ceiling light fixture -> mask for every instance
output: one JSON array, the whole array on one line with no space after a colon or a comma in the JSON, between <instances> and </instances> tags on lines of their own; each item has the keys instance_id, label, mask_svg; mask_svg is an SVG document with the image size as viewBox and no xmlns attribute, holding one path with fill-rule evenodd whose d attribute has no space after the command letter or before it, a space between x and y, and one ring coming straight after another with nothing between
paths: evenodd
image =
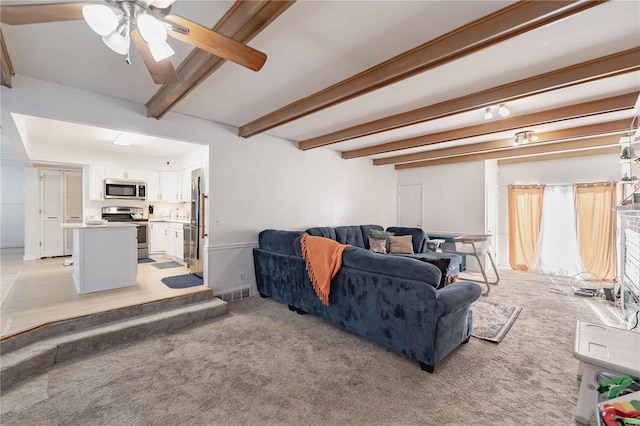
<instances>
[{"instance_id":1,"label":"ceiling light fixture","mask_svg":"<svg viewBox=\"0 0 640 426\"><path fill-rule=\"evenodd\" d=\"M490 107L486 107L485 112L484 118L485 120L489 120L493 118L493 114Z\"/></svg>"},{"instance_id":2,"label":"ceiling light fixture","mask_svg":"<svg viewBox=\"0 0 640 426\"><path fill-rule=\"evenodd\" d=\"M117 29L119 20L114 10L105 5L99 5L93 4L84 6L82 10L83 17L92 30L102 36L106 36L113 32Z\"/></svg>"},{"instance_id":3,"label":"ceiling light fixture","mask_svg":"<svg viewBox=\"0 0 640 426\"><path fill-rule=\"evenodd\" d=\"M128 55L130 46L129 30L129 26L127 22L120 25L117 30L106 36L102 38L104 43L110 48L117 53L123 55Z\"/></svg>"},{"instance_id":4,"label":"ceiling light fixture","mask_svg":"<svg viewBox=\"0 0 640 426\"><path fill-rule=\"evenodd\" d=\"M172 56L175 52L167 42L167 29L172 26L164 23L150 14L147 2L141 1L122 1L115 4L122 10L117 12L113 9L104 5L88 5L83 7L83 16L88 25L97 33L102 36L104 43L116 53L127 56L127 60L129 64L130 32L133 26L138 29L143 39L148 45L150 51L155 61L159 62Z\"/></svg>"},{"instance_id":5,"label":"ceiling light fixture","mask_svg":"<svg viewBox=\"0 0 640 426\"><path fill-rule=\"evenodd\" d=\"M132 139L125 134L125 132L121 132L112 142L112 144L122 146L128 146L132 145Z\"/></svg>"},{"instance_id":6,"label":"ceiling light fixture","mask_svg":"<svg viewBox=\"0 0 640 426\"><path fill-rule=\"evenodd\" d=\"M500 105L498 109L498 115L502 117L506 117L510 115L510 111L507 107L505 103L501 104Z\"/></svg>"},{"instance_id":7,"label":"ceiling light fixture","mask_svg":"<svg viewBox=\"0 0 640 426\"><path fill-rule=\"evenodd\" d=\"M535 142L538 140L538 136L535 135L533 131L523 131L515 134L515 139L513 145L516 147L526 143Z\"/></svg>"}]
</instances>

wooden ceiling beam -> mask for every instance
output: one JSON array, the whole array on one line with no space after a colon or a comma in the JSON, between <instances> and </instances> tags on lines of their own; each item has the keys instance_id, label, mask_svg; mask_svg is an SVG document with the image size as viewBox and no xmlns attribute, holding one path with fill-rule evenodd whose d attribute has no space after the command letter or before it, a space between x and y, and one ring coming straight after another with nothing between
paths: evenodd
<instances>
[{"instance_id":1,"label":"wooden ceiling beam","mask_svg":"<svg viewBox=\"0 0 640 426\"><path fill-rule=\"evenodd\" d=\"M588 150L564 152L552 154L543 154L534 156L520 157L498 160L498 166L535 162L538 161L546 161L562 159L574 158L590 156L612 154L620 153L620 148L616 146L610 146L610 147L590 149Z\"/></svg>"},{"instance_id":2,"label":"wooden ceiling beam","mask_svg":"<svg viewBox=\"0 0 640 426\"><path fill-rule=\"evenodd\" d=\"M424 160L443 158L474 153L489 152L512 148L513 144L514 138L510 138L480 143L468 144L447 148L378 159L373 160L374 165L383 165L403 163ZM620 120L576 127L542 133L536 133L538 140L527 145L540 145L558 141L579 138L617 134L626 134L629 130L630 123L628 119Z\"/></svg>"},{"instance_id":3,"label":"wooden ceiling beam","mask_svg":"<svg viewBox=\"0 0 640 426\"><path fill-rule=\"evenodd\" d=\"M12 89L12 77L15 73L11 62L5 42L1 29L0 30L0 84Z\"/></svg>"},{"instance_id":4,"label":"wooden ceiling beam","mask_svg":"<svg viewBox=\"0 0 640 426\"><path fill-rule=\"evenodd\" d=\"M163 85L146 104L148 117L161 118L194 89L221 66L226 60L199 49L194 49L180 65L177 70L180 82ZM275 1L271 0L249 1L237 0L234 4L212 29L217 32L244 44L251 40L294 3L296 1Z\"/></svg>"},{"instance_id":5,"label":"wooden ceiling beam","mask_svg":"<svg viewBox=\"0 0 640 426\"><path fill-rule=\"evenodd\" d=\"M601 1L519 1L425 43L320 91L292 103L244 125L239 128L239 136L249 137L337 104L381 88L418 74L446 63L463 57L516 36L588 9L602 3Z\"/></svg>"},{"instance_id":6,"label":"wooden ceiling beam","mask_svg":"<svg viewBox=\"0 0 640 426\"><path fill-rule=\"evenodd\" d=\"M619 136L603 136L542 145L538 146L527 146L513 147L507 150L484 153L478 153L454 157L400 164L395 165L396 170L406 169L464 162L519 157L562 152L577 151L589 149L596 149L615 146L619 146Z\"/></svg>"},{"instance_id":7,"label":"wooden ceiling beam","mask_svg":"<svg viewBox=\"0 0 640 426\"><path fill-rule=\"evenodd\" d=\"M302 141L298 144L300 149L305 150L325 146L339 142L395 129L457 114L527 97L602 79L617 75L640 70L640 47L635 48L527 78L435 104L361 124Z\"/></svg>"},{"instance_id":8,"label":"wooden ceiling beam","mask_svg":"<svg viewBox=\"0 0 640 426\"><path fill-rule=\"evenodd\" d=\"M342 152L343 159L349 159L420 147L450 141L505 131L515 130L533 126L611 112L633 109L638 97L638 92L632 92L622 95L568 106L540 112L498 120L462 128L439 132L372 146Z\"/></svg>"}]
</instances>

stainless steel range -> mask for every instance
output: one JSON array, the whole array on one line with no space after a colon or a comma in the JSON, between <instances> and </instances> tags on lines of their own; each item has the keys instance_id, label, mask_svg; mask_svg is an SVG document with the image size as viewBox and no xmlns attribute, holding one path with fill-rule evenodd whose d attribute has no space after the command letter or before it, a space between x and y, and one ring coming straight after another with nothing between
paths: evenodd
<instances>
[{"instance_id":1,"label":"stainless steel range","mask_svg":"<svg viewBox=\"0 0 640 426\"><path fill-rule=\"evenodd\" d=\"M148 249L148 221L143 218L143 209L136 207L104 207L102 210L102 219L112 222L134 222L137 226L138 258L147 258L149 254Z\"/></svg>"}]
</instances>

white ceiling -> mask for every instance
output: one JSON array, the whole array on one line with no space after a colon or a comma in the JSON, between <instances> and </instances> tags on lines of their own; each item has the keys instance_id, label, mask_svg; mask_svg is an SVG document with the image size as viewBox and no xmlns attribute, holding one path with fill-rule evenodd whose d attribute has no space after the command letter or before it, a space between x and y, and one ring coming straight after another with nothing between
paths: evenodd
<instances>
[{"instance_id":1,"label":"white ceiling","mask_svg":"<svg viewBox=\"0 0 640 426\"><path fill-rule=\"evenodd\" d=\"M138 156L162 158L181 157L190 152L202 148L202 145L128 132L54 120L32 116L20 115L24 121L31 146L36 149L43 145L63 147L73 149L89 150L98 152L108 152ZM133 143L129 146L120 146L112 143L117 137L124 137Z\"/></svg>"},{"instance_id":2,"label":"white ceiling","mask_svg":"<svg viewBox=\"0 0 640 426\"><path fill-rule=\"evenodd\" d=\"M230 63L225 64L176 106L173 111L235 126L240 126L449 31L513 3L509 1L298 1L248 44L269 56L262 70L256 73ZM378 118L450 99L634 47L640 45L640 2L619 0L608 2L536 30L521 35L400 82L273 129L267 133L290 140L298 141ZM136 53L133 65L126 65L121 56L110 51L83 21L17 26L3 25L2 29L16 73L133 101L141 104L146 103L157 89ZM513 116L550 109L631 91L640 91L640 71L508 103ZM462 114L333 145L327 148L343 151L418 135L483 123L483 111ZM233 2L177 0L171 12L210 27L226 12ZM174 64L178 65L191 49L187 44L168 39L175 51ZM503 139L513 132L509 132L429 147L435 149L475 141ZM56 143L81 143L77 139L61 135L65 128L69 133L77 132L65 123L57 129ZM42 119L27 119L28 131L44 135ZM369 157L378 158L423 150L413 149ZM605 118L617 120L634 114L626 111ZM579 121L580 125L604 120L596 117ZM532 129L539 132L552 130L557 124Z\"/></svg>"}]
</instances>

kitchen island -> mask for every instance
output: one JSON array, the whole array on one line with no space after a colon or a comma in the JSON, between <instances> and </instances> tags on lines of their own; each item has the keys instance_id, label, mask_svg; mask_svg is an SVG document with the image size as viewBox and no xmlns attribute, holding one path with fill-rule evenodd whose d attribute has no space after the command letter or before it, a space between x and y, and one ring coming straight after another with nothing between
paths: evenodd
<instances>
[{"instance_id":1,"label":"kitchen island","mask_svg":"<svg viewBox=\"0 0 640 426\"><path fill-rule=\"evenodd\" d=\"M79 223L66 223L61 226L66 229L73 229L73 269L72 276L78 294L88 293L136 285L137 265L137 234L136 225L132 223L110 222L104 225L90 225Z\"/></svg>"}]
</instances>

